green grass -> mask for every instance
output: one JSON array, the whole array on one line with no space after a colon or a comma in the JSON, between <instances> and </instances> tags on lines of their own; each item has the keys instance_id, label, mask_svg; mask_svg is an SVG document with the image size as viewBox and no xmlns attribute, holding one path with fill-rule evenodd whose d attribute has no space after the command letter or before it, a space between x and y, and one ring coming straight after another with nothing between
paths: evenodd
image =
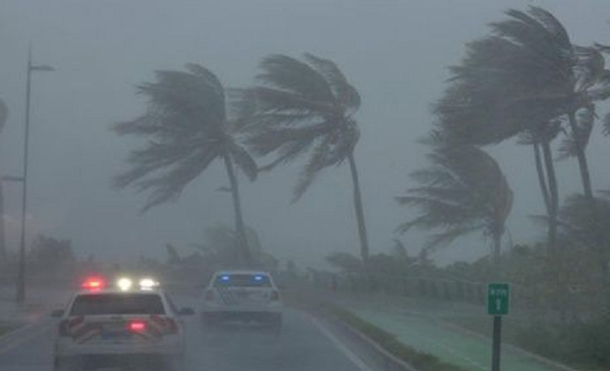
<instances>
[{"instance_id":1,"label":"green grass","mask_svg":"<svg viewBox=\"0 0 610 371\"><path fill-rule=\"evenodd\" d=\"M567 365L579 370L600 371L610 371L610 323L606 322L592 323L553 324L540 321L519 321L510 317L505 317L502 332L503 341L544 357ZM482 321L474 317L454 317L443 319L457 326L490 337L492 329L491 321Z\"/></svg>"},{"instance_id":2,"label":"green grass","mask_svg":"<svg viewBox=\"0 0 610 371\"><path fill-rule=\"evenodd\" d=\"M436 356L416 350L398 341L394 335L364 320L350 311L330 304L326 303L318 307L326 314L330 315L359 331L378 344L389 353L409 364L421 371L462 371L463 369L455 365L440 361Z\"/></svg>"},{"instance_id":3,"label":"green grass","mask_svg":"<svg viewBox=\"0 0 610 371\"><path fill-rule=\"evenodd\" d=\"M1 323L0 324L0 336L2 336L8 333L16 328L17 326L13 324Z\"/></svg>"}]
</instances>

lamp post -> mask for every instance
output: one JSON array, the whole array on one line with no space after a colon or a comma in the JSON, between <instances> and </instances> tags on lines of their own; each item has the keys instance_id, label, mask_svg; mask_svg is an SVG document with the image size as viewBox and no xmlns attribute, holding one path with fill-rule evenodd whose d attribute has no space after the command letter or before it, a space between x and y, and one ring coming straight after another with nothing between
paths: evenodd
<instances>
[{"instance_id":1,"label":"lamp post","mask_svg":"<svg viewBox=\"0 0 610 371\"><path fill-rule=\"evenodd\" d=\"M25 300L25 269L26 271L25 256L26 213L27 203L27 181L28 169L29 137L30 115L31 79L31 74L36 71L45 72L54 71L53 67L46 65L32 65L32 52L30 46L28 50L28 55L26 85L25 119L24 138L23 171L21 179L22 186L21 225L21 229L19 251L17 280L16 299L19 304L23 304Z\"/></svg>"}]
</instances>

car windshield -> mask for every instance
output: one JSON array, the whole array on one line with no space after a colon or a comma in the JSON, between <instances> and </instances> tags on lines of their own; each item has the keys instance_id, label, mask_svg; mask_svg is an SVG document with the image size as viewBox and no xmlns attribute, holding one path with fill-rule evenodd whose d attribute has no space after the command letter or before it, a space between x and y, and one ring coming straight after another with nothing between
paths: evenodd
<instances>
[{"instance_id":1,"label":"car windshield","mask_svg":"<svg viewBox=\"0 0 610 371\"><path fill-rule=\"evenodd\" d=\"M271 287L271 282L269 276L262 274L222 274L215 277L214 282L214 287Z\"/></svg>"},{"instance_id":2,"label":"car windshield","mask_svg":"<svg viewBox=\"0 0 610 371\"><path fill-rule=\"evenodd\" d=\"M136 314L157 315L161 315L165 313L163 303L160 296L155 294L101 294L96 294L80 295L76 297L70 310L69 315L73 316L82 315L132 315Z\"/></svg>"}]
</instances>

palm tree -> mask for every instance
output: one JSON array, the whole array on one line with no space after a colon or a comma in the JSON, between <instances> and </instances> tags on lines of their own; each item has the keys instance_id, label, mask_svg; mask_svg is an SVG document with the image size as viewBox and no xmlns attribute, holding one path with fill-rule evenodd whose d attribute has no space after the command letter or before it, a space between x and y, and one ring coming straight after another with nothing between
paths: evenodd
<instances>
[{"instance_id":1,"label":"palm tree","mask_svg":"<svg viewBox=\"0 0 610 371\"><path fill-rule=\"evenodd\" d=\"M7 260L6 239L5 233L4 214L4 207L3 186L1 176L0 177L0 264L4 264ZM8 114L8 109L4 101L0 100L0 133L5 125L7 120Z\"/></svg>"},{"instance_id":2,"label":"palm tree","mask_svg":"<svg viewBox=\"0 0 610 371\"><path fill-rule=\"evenodd\" d=\"M294 201L299 199L315 179L319 172L326 168L343 164L347 160L350 168L353 185L353 193L360 243L360 255L365 265L368 260L369 248L357 167L354 155L354 150L359 138L358 122L352 117L360 105L360 97L357 91L349 82L334 62L306 53L303 61L283 55L272 55L264 59L261 65L262 72L258 77L260 85L240 91L241 101L239 108L250 135L248 141L253 152L261 156L274 155L274 160L263 169L271 169L280 164L290 162L301 156L309 156L308 162L302 173L294 191Z\"/></svg>"},{"instance_id":3,"label":"palm tree","mask_svg":"<svg viewBox=\"0 0 610 371\"><path fill-rule=\"evenodd\" d=\"M560 127L560 123L557 119L550 122L535 126L520 134L519 143L526 145L532 145L534 152L534 157L538 180L548 218L547 249L549 256L553 256L556 252L557 238L557 218L559 207L559 196L558 187L551 147L551 143L559 133Z\"/></svg>"},{"instance_id":4,"label":"palm tree","mask_svg":"<svg viewBox=\"0 0 610 371\"><path fill-rule=\"evenodd\" d=\"M556 137L559 122L568 136L562 147L562 155L578 157L584 193L589 199L593 197L589 170L585 153L585 149L593 123L595 102L610 97L610 72L604 69L603 46L585 47L573 45L564 27L552 14L541 8L531 6L527 12L512 10L506 12L510 19L491 24L492 34L469 44L466 56L460 66L452 68L452 84L436 108L442 126L468 142L483 145L495 143L520 135L543 132L549 141ZM557 197L552 197L553 174L552 161L545 161L544 169L537 163L540 184L549 217L553 218L557 211ZM535 159L540 162L538 145L549 152L548 144L537 139L529 142L534 146ZM549 250L554 250L555 232L549 230ZM548 191L543 183L549 184Z\"/></svg>"},{"instance_id":5,"label":"palm tree","mask_svg":"<svg viewBox=\"0 0 610 371\"><path fill-rule=\"evenodd\" d=\"M402 205L414 207L418 210L418 216L398 227L398 231L403 233L414 227L440 231L429 239L425 248L430 249L449 244L459 237L473 232L482 231L484 235L493 238L492 257L496 268L498 268L501 251L501 239L505 230L505 224L512 207L513 194L497 162L488 154L476 146L457 142L438 132L434 132L426 142L432 147L432 152L427 156L431 166L411 173L411 177L420 186L409 189L406 195L397 197L397 201Z\"/></svg>"},{"instance_id":6,"label":"palm tree","mask_svg":"<svg viewBox=\"0 0 610 371\"><path fill-rule=\"evenodd\" d=\"M238 139L240 135L238 124L228 118L224 87L212 72L200 65L188 64L185 71L156 71L156 82L140 84L137 92L148 97L148 106L145 113L133 120L116 124L113 128L118 135L131 135L143 137L148 140L143 148L132 151L127 159L130 169L115 177L115 184L119 189L131 186L139 192L150 192L143 211L160 204L177 199L185 187L204 172L214 160L222 160L228 176L233 201L235 221L242 258L247 264L251 263L245 231L235 168L239 168L252 181L256 179L257 167L254 161Z\"/></svg>"}]
</instances>

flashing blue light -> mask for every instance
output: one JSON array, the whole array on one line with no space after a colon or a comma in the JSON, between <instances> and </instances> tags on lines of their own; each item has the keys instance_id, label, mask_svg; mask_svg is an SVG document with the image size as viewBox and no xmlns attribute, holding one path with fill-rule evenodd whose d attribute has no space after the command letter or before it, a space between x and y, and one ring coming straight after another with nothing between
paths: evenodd
<instances>
[{"instance_id":1,"label":"flashing blue light","mask_svg":"<svg viewBox=\"0 0 610 371\"><path fill-rule=\"evenodd\" d=\"M221 275L221 280L225 281L229 281L230 280L230 276L228 275L223 275L222 277Z\"/></svg>"},{"instance_id":2,"label":"flashing blue light","mask_svg":"<svg viewBox=\"0 0 610 371\"><path fill-rule=\"evenodd\" d=\"M254 280L259 281L263 280L263 276L257 275L255 277L254 275Z\"/></svg>"}]
</instances>

